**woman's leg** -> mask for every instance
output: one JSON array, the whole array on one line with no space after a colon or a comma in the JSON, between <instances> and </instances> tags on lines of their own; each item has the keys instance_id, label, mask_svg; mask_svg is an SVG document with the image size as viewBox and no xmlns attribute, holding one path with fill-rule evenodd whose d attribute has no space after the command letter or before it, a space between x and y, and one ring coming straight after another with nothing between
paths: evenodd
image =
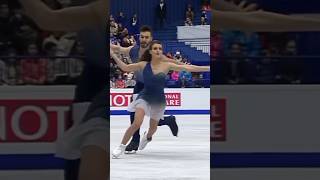
<instances>
[{"instance_id":1,"label":"woman's leg","mask_svg":"<svg viewBox=\"0 0 320 180\"><path fill-rule=\"evenodd\" d=\"M158 121L154 119L150 119L150 124L149 129L147 134L147 138L152 138L153 134L156 132L159 121Z\"/></svg>"},{"instance_id":2,"label":"woman's leg","mask_svg":"<svg viewBox=\"0 0 320 180\"><path fill-rule=\"evenodd\" d=\"M79 180L108 180L110 175L109 172L110 172L109 161L109 153L104 149L98 146L91 145L84 147L81 151L81 159L79 173Z\"/></svg>"},{"instance_id":3,"label":"woman's leg","mask_svg":"<svg viewBox=\"0 0 320 180\"><path fill-rule=\"evenodd\" d=\"M144 117L145 113L144 109L140 108L137 108L135 114L135 119L134 121L128 129L127 129L121 142L121 144L126 145L134 133L139 129L142 124Z\"/></svg>"},{"instance_id":4,"label":"woman's leg","mask_svg":"<svg viewBox=\"0 0 320 180\"><path fill-rule=\"evenodd\" d=\"M155 120L151 118L150 120L150 124L149 129L146 135L145 133L144 135L139 146L139 149L142 150L145 148L148 143L152 141L152 137L155 132L156 132L158 124L158 121Z\"/></svg>"}]
</instances>

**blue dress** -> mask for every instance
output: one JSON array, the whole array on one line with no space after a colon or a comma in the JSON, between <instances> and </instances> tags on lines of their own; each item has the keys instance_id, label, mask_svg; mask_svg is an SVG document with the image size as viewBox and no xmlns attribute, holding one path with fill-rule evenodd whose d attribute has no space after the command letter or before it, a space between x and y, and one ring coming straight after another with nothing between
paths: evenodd
<instances>
[{"instance_id":1,"label":"blue dress","mask_svg":"<svg viewBox=\"0 0 320 180\"><path fill-rule=\"evenodd\" d=\"M166 74L162 72L155 74L153 73L150 62L149 64L148 62L142 72L144 80L144 86L143 90L139 92L137 99L132 102L128 107L128 111L133 112L135 112L137 108L142 108L147 116L150 116L152 120L153 119L158 121L163 118L164 113L166 104L165 93L164 95L164 90L166 79Z\"/></svg>"},{"instance_id":2,"label":"blue dress","mask_svg":"<svg viewBox=\"0 0 320 180\"><path fill-rule=\"evenodd\" d=\"M166 74L162 72L155 74L153 72L151 66L151 62L147 63L143 71L144 84L144 88L139 94L137 99L142 99L149 103L151 105L165 105L166 102L165 97L164 91L166 79Z\"/></svg>"}]
</instances>

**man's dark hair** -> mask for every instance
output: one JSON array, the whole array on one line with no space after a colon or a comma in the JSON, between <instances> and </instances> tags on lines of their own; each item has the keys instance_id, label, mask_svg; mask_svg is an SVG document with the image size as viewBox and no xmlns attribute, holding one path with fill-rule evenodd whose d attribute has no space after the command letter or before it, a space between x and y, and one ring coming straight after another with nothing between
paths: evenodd
<instances>
[{"instance_id":1,"label":"man's dark hair","mask_svg":"<svg viewBox=\"0 0 320 180\"><path fill-rule=\"evenodd\" d=\"M140 28L140 32L150 32L152 35L152 30L150 26L147 26L145 25Z\"/></svg>"}]
</instances>

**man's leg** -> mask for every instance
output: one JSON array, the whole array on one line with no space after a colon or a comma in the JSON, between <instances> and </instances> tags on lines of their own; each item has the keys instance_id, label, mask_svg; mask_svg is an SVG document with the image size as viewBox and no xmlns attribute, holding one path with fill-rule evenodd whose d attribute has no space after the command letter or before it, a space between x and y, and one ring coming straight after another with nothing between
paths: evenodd
<instances>
[{"instance_id":1,"label":"man's leg","mask_svg":"<svg viewBox=\"0 0 320 180\"><path fill-rule=\"evenodd\" d=\"M158 126L168 125L173 135L174 136L178 136L178 129L179 131L178 125L177 125L175 116L172 115L170 116L165 117L159 121Z\"/></svg>"}]
</instances>

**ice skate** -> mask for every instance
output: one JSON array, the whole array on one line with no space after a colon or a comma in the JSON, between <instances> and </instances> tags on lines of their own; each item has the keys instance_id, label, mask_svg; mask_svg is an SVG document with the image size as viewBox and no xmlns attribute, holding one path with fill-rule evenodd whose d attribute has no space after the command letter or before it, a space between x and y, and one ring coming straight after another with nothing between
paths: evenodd
<instances>
[{"instance_id":1,"label":"ice skate","mask_svg":"<svg viewBox=\"0 0 320 180\"><path fill-rule=\"evenodd\" d=\"M120 144L118 147L113 150L112 154L113 158L119 158L125 151L126 145Z\"/></svg>"},{"instance_id":2,"label":"ice skate","mask_svg":"<svg viewBox=\"0 0 320 180\"><path fill-rule=\"evenodd\" d=\"M132 154L136 153L137 149L138 150L140 142L139 144L139 142L131 141L128 146L127 146L125 150L125 154Z\"/></svg>"},{"instance_id":3,"label":"ice skate","mask_svg":"<svg viewBox=\"0 0 320 180\"><path fill-rule=\"evenodd\" d=\"M143 137L141 141L139 146L139 150L143 150L146 146L148 143L152 141L152 137L148 138L147 137L147 133L145 132Z\"/></svg>"}]
</instances>

